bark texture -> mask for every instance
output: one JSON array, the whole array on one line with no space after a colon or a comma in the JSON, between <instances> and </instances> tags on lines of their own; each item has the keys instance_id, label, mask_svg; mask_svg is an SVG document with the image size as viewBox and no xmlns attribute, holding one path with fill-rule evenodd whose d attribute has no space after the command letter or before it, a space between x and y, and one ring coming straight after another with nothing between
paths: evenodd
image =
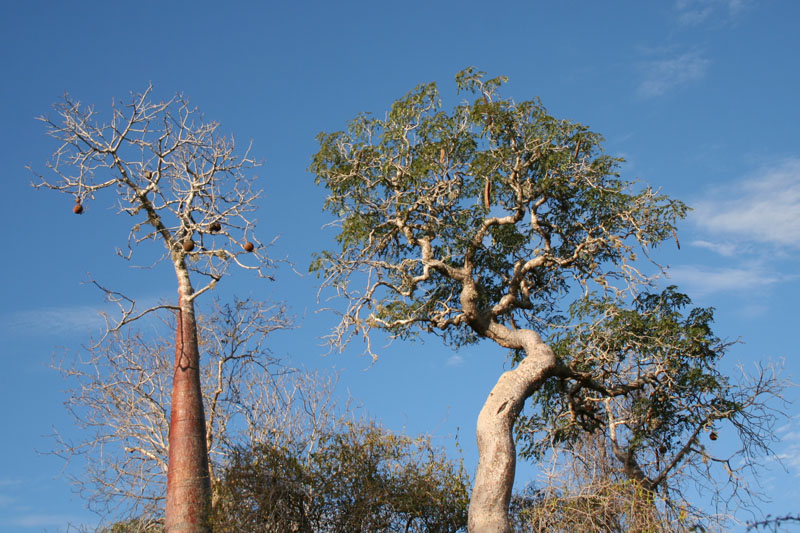
<instances>
[{"instance_id":1,"label":"bark texture","mask_svg":"<svg viewBox=\"0 0 800 533\"><path fill-rule=\"evenodd\" d=\"M233 265L269 278L265 271L272 266L255 234L255 224L250 218L260 193L248 171L258 165L246 151L237 154L234 139L220 132L218 123L204 121L202 115L179 94L165 101L151 102L152 85L143 92L131 95L130 103L113 105L110 122L100 124L97 112L67 97L55 106L59 121L40 117L59 144L49 165L58 177L50 180L42 177L39 186L63 192L74 198L79 210L105 188L117 192L120 212L133 217L126 250L117 253L131 260L138 245L150 240L162 241L169 252L161 257L173 262L179 285L179 308L170 427L166 517L167 531L208 531L208 517L211 506L205 424L200 384L199 356L193 302L197 296L214 288ZM154 306L137 314L134 301L117 292L103 289L112 301L120 305L121 318L107 325L109 334L164 306ZM188 276L196 273L205 284L194 290Z\"/></svg>"},{"instance_id":2,"label":"bark texture","mask_svg":"<svg viewBox=\"0 0 800 533\"><path fill-rule=\"evenodd\" d=\"M177 532L211 532L209 503L211 494L203 402L200 384L200 361L193 301L187 297L188 273L181 282L176 332L176 351L172 390L166 504L166 531L170 533Z\"/></svg>"},{"instance_id":3,"label":"bark texture","mask_svg":"<svg viewBox=\"0 0 800 533\"><path fill-rule=\"evenodd\" d=\"M510 330L495 324L488 333L503 345L516 345L524 348L527 355L516 368L503 373L489 395L478 417L476 434L479 454L479 461L469 507L469 533L510 533L509 506L515 475L516 452L513 434L514 424L526 400L555 370L557 362L554 354L535 332L528 330Z\"/></svg>"}]
</instances>

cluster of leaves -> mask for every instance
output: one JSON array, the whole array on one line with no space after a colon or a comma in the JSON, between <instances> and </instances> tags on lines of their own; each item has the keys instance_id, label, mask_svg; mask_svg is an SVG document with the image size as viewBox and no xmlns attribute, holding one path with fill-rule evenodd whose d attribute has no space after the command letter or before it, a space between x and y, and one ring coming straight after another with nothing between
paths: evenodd
<instances>
[{"instance_id":1,"label":"cluster of leaves","mask_svg":"<svg viewBox=\"0 0 800 533\"><path fill-rule=\"evenodd\" d=\"M435 449L428 438L411 438L386 431L374 424L349 423L343 429L323 435L313 452L305 458L298 457L286 449L265 444L239 450L226 469L218 488L218 501L214 514L215 528L226 531L278 532L290 531L319 532L360 532L381 531L454 532L465 530L468 498L468 479L461 464L448 460L441 451Z\"/></svg>"},{"instance_id":2,"label":"cluster of leaves","mask_svg":"<svg viewBox=\"0 0 800 533\"><path fill-rule=\"evenodd\" d=\"M636 445L668 445L687 430L693 431L697 426L707 426L717 418L734 416L742 408L728 394L732 389L728 379L720 373L717 364L729 345L716 337L711 330L713 309L695 308L683 317L682 309L691 303L688 297L670 287L658 294L644 293L628 309L617 301L605 298L579 300L572 308L572 317L575 325L558 330L551 343L554 350L571 372L546 384L533 398L535 413L527 416L520 426L521 434L532 435L550 427L547 440L558 443L579 436L581 430L591 430L604 425L605 399L624 395L629 403L628 424L633 429ZM548 443L526 440L525 453L535 456L549 449Z\"/></svg>"},{"instance_id":3,"label":"cluster of leaves","mask_svg":"<svg viewBox=\"0 0 800 533\"><path fill-rule=\"evenodd\" d=\"M747 487L742 483L741 470L755 466L755 457L768 452L775 438L772 429L778 415L772 400L779 399L783 385L773 368L759 368L756 374L735 382L721 372L720 363L731 343L720 340L712 331L713 309L690 308L690 299L670 286L660 293L643 293L629 306L603 298L588 298L573 306L574 326L562 329L554 337L553 348L564 364L557 379L551 380L532 396L530 409L519 418L516 428L522 455L540 460L557 449L576 450L593 434L599 447L607 448L609 461L616 465L618 479L636 481L643 489L668 495L673 508L685 504L683 484L690 478L702 487L715 486L708 493L723 502L729 497L747 501ZM713 445L723 430L729 428L740 446L722 447Z\"/></svg>"},{"instance_id":4,"label":"cluster of leaves","mask_svg":"<svg viewBox=\"0 0 800 533\"><path fill-rule=\"evenodd\" d=\"M518 314L525 324L546 320L573 281L583 284L594 282L607 289L617 282L626 287L643 279L634 266L636 247L648 247L672 236L674 221L686 213L686 205L619 178L615 170L621 160L601 153L601 136L576 123L551 117L537 99L518 103L497 94L505 78L484 79L484 74L468 68L456 77L457 86L468 98L448 112L443 110L435 84L421 85L394 104L383 120L363 114L350 123L347 131L319 135L320 148L310 168L329 193L324 207L340 221L339 250L320 252L310 268L351 301L333 343L347 342L351 335L377 326L400 338L433 329L457 346L479 338L466 326L462 297L465 286L478 286L471 305L490 314L489 319L506 321ZM359 291L349 286L354 280L367 282Z\"/></svg>"}]
</instances>

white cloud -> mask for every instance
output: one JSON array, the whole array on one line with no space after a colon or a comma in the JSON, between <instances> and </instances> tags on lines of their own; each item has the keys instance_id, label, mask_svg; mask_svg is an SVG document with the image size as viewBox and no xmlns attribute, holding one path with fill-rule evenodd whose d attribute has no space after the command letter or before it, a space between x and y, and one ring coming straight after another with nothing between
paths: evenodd
<instances>
[{"instance_id":1,"label":"white cloud","mask_svg":"<svg viewBox=\"0 0 800 533\"><path fill-rule=\"evenodd\" d=\"M682 287L691 288L691 293L701 295L724 291L736 290L741 291L745 290L750 291L757 288L762 288L788 279L788 277L766 272L759 266L753 266L737 268L718 268L698 266L676 266L669 270L668 277Z\"/></svg>"},{"instance_id":2,"label":"white cloud","mask_svg":"<svg viewBox=\"0 0 800 533\"><path fill-rule=\"evenodd\" d=\"M716 243L703 240L695 240L690 243L691 245L702 248L705 248L724 256L729 257L733 256L737 250L736 244L726 242L720 243Z\"/></svg>"},{"instance_id":3,"label":"white cloud","mask_svg":"<svg viewBox=\"0 0 800 533\"><path fill-rule=\"evenodd\" d=\"M121 318L121 310L116 304L106 303L104 307L83 306L46 307L9 313L0 316L0 329L9 334L45 336L61 336L72 333L84 335L88 333L96 333L105 331L106 323L102 313L106 312L112 322ZM154 297L145 297L137 301L135 315L146 309L165 303Z\"/></svg>"},{"instance_id":4,"label":"white cloud","mask_svg":"<svg viewBox=\"0 0 800 533\"><path fill-rule=\"evenodd\" d=\"M795 265L796 252L800 249L800 159L787 159L763 168L727 185L706 191L699 201L695 201L689 219L696 228L698 237L690 242L693 246L710 250L725 258L724 266L677 265L670 270L669 277L699 295L728 291L746 295L747 303L739 310L746 315L759 315L767 311L766 300L768 289L797 280L800 276ZM762 301L756 296L760 293L753 291L761 291Z\"/></svg>"},{"instance_id":5,"label":"white cloud","mask_svg":"<svg viewBox=\"0 0 800 533\"><path fill-rule=\"evenodd\" d=\"M679 13L679 19L681 23L689 25L696 25L708 19L714 10L713 1L705 0L677 0L676 7Z\"/></svg>"},{"instance_id":6,"label":"white cloud","mask_svg":"<svg viewBox=\"0 0 800 533\"><path fill-rule=\"evenodd\" d=\"M81 524L83 520L77 516L64 514L31 513L12 520L13 524L22 527L29 527L60 526L65 527L70 524L75 525Z\"/></svg>"},{"instance_id":7,"label":"white cloud","mask_svg":"<svg viewBox=\"0 0 800 533\"><path fill-rule=\"evenodd\" d=\"M651 98L660 96L678 87L698 80L704 77L711 62L696 51L689 51L677 57L654 60L644 66L644 78L637 88L637 93L642 97Z\"/></svg>"},{"instance_id":8,"label":"white cloud","mask_svg":"<svg viewBox=\"0 0 800 533\"><path fill-rule=\"evenodd\" d=\"M464 363L464 358L457 354L455 354L448 358L448 359L446 363L447 366L454 367L459 367L463 365Z\"/></svg>"},{"instance_id":9,"label":"white cloud","mask_svg":"<svg viewBox=\"0 0 800 533\"><path fill-rule=\"evenodd\" d=\"M91 330L95 330L105 327L105 322L98 308L87 306L78 306L79 307L44 308L26 311L21 311L9 314L5 319L5 327L8 331L23 334L50 335L59 335L72 332L85 333Z\"/></svg>"},{"instance_id":10,"label":"white cloud","mask_svg":"<svg viewBox=\"0 0 800 533\"><path fill-rule=\"evenodd\" d=\"M793 417L788 424L784 425L776 432L781 442L781 450L776 454L776 458L780 460L786 468L790 470L795 477L800 477L800 419L797 417Z\"/></svg>"},{"instance_id":11,"label":"white cloud","mask_svg":"<svg viewBox=\"0 0 800 533\"><path fill-rule=\"evenodd\" d=\"M677 0L675 6L678 12L678 18L680 23L685 25L692 26L700 24L712 19L722 19L726 21L732 19L744 11L750 2L747 0Z\"/></svg>"},{"instance_id":12,"label":"white cloud","mask_svg":"<svg viewBox=\"0 0 800 533\"><path fill-rule=\"evenodd\" d=\"M771 168L765 168L745 179L707 194L705 199L695 204L691 219L701 228L707 232L742 242L751 242L766 243L780 247L795 249L800 249L800 159L789 159Z\"/></svg>"}]
</instances>

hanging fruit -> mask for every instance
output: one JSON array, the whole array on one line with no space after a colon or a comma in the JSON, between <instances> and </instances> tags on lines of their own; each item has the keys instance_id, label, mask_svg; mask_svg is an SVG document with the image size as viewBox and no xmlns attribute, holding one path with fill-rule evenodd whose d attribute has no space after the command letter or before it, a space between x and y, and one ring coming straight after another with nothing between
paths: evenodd
<instances>
[{"instance_id":1,"label":"hanging fruit","mask_svg":"<svg viewBox=\"0 0 800 533\"><path fill-rule=\"evenodd\" d=\"M244 246L243 247L246 252L252 252L254 249L254 245L252 242L248 241L244 244Z\"/></svg>"},{"instance_id":2,"label":"hanging fruit","mask_svg":"<svg viewBox=\"0 0 800 533\"><path fill-rule=\"evenodd\" d=\"M710 440L715 441L717 440L718 436L717 432L711 431L709 435Z\"/></svg>"},{"instance_id":3,"label":"hanging fruit","mask_svg":"<svg viewBox=\"0 0 800 533\"><path fill-rule=\"evenodd\" d=\"M187 237L183 242L183 250L186 252L190 252L194 249L195 245L195 244L191 238Z\"/></svg>"},{"instance_id":4,"label":"hanging fruit","mask_svg":"<svg viewBox=\"0 0 800 533\"><path fill-rule=\"evenodd\" d=\"M208 228L210 232L214 233L217 232L221 231L221 225L219 221L215 221L210 224Z\"/></svg>"},{"instance_id":5,"label":"hanging fruit","mask_svg":"<svg viewBox=\"0 0 800 533\"><path fill-rule=\"evenodd\" d=\"M76 202L73 208L73 213L80 215L83 211L83 207L79 200L76 200Z\"/></svg>"}]
</instances>

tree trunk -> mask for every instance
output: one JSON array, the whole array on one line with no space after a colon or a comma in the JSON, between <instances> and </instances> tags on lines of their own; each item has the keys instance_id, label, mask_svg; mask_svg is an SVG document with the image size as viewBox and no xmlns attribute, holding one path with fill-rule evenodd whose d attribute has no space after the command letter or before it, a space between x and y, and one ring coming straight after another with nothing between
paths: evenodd
<instances>
[{"instance_id":1,"label":"tree trunk","mask_svg":"<svg viewBox=\"0 0 800 533\"><path fill-rule=\"evenodd\" d=\"M519 330L512 332L504 330L501 344L508 346L510 340L521 341L527 354L517 367L502 374L490 393L478 417L477 428L477 439L479 458L475 481L470 501L468 527L470 533L507 533L511 531L509 520L509 506L514 482L516 455L513 433L513 427L526 399L530 397L552 373L556 366L556 359L551 349L543 343L537 334L531 331Z\"/></svg>"},{"instance_id":2,"label":"tree trunk","mask_svg":"<svg viewBox=\"0 0 800 533\"><path fill-rule=\"evenodd\" d=\"M203 401L200 384L200 361L193 301L187 298L191 291L187 273L182 277L179 271L179 310L177 314L175 363L172 390L166 504L166 531L170 533L179 532L210 533L211 494Z\"/></svg>"}]
</instances>

